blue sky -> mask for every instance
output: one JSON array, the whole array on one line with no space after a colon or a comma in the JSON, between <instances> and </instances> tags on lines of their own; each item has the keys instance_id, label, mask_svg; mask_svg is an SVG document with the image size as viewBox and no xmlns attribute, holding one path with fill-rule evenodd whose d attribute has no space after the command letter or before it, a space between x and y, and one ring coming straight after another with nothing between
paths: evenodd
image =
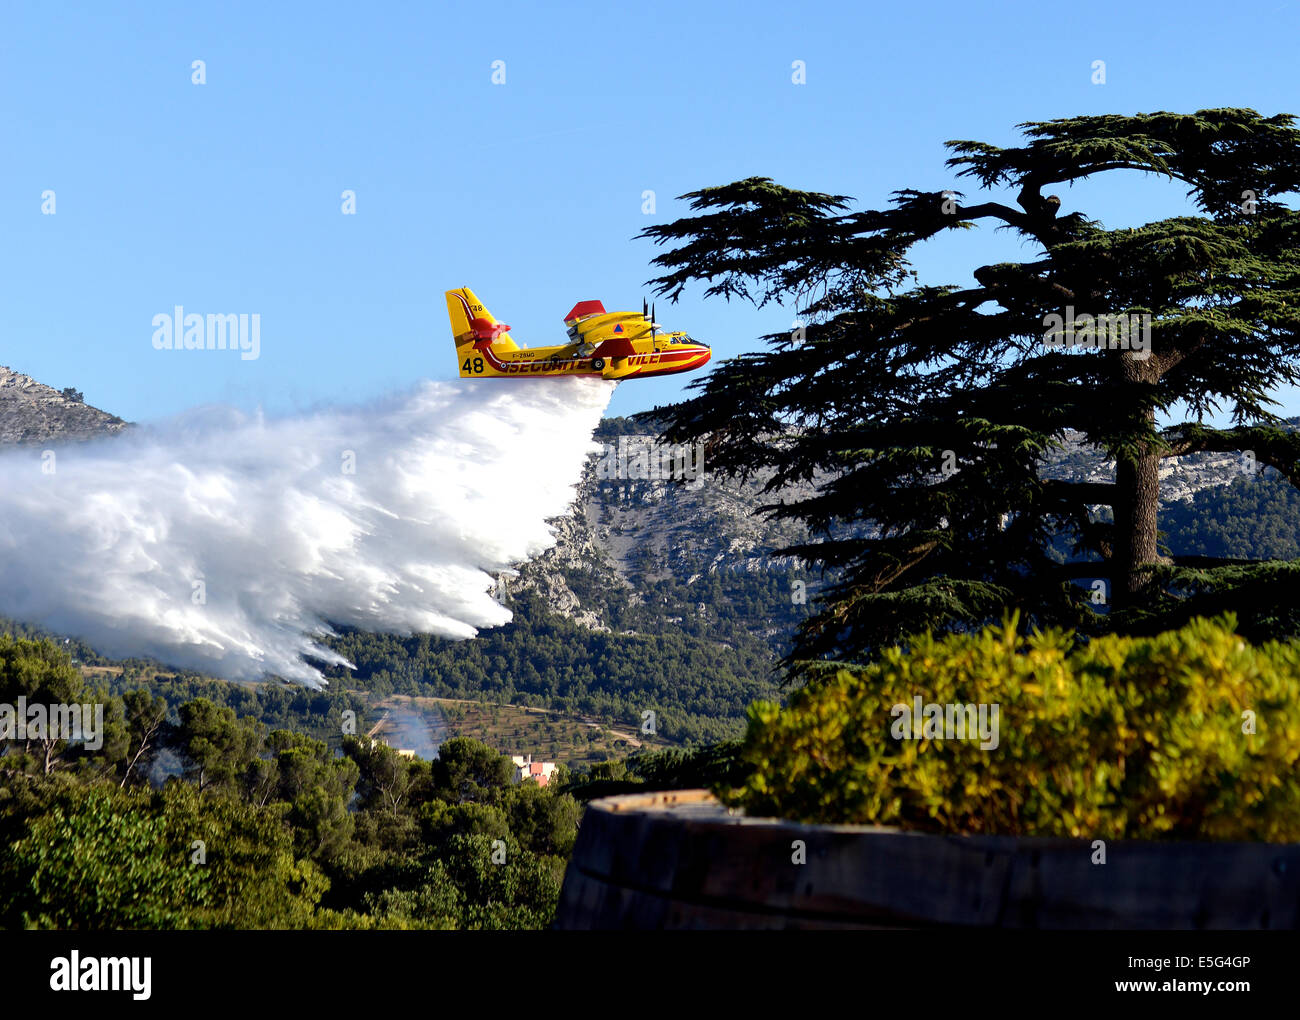
<instances>
[{"instance_id":1,"label":"blue sky","mask_svg":"<svg viewBox=\"0 0 1300 1020\"><path fill-rule=\"evenodd\" d=\"M953 137L1014 144L1016 123L1079 114L1248 105L1267 113L1300 111L1294 50L1297 2L1234 11L1216 3L774 3L537 4L331 3L39 4L6 0L0 25L0 361L132 420L149 420L212 401L282 413L323 403L363 401L420 379L455 375L442 291L468 283L525 344L559 342L563 315L578 299L599 298L609 307L639 308L655 248L633 237L647 225L680 216L679 193L756 174L881 206L894 188L951 188L942 142ZM790 327L792 312L705 301L698 287L657 317L714 345L716 359L754 348L760 335ZM154 350L152 318L179 305L196 312L260 314L261 357ZM1062 198L1117 226L1181 211L1181 192L1158 180L1129 176L1075 188ZM926 280L964 282L973 264L1028 255L1010 236L982 230L926 246L917 262ZM610 413L629 414L679 397L689 376L620 385ZM343 190L356 192L356 215L341 214ZM791 83L792 61L805 61L807 84ZM191 84L193 60L205 61L206 85ZM1106 61L1106 84L1092 84L1092 61ZM41 214L44 191L55 191L55 216ZM656 213L642 214L643 191L655 191ZM495 60L505 61L505 85L491 83Z\"/></svg>"}]
</instances>

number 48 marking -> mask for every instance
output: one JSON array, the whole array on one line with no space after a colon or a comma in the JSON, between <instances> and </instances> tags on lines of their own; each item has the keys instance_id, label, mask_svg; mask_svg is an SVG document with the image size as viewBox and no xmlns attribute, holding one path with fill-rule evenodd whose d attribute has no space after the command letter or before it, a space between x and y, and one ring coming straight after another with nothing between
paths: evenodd
<instances>
[{"instance_id":1,"label":"number 48 marking","mask_svg":"<svg viewBox=\"0 0 1300 1020\"><path fill-rule=\"evenodd\" d=\"M483 359L479 358L467 359L462 366L462 372L469 373L479 374L483 372L484 368Z\"/></svg>"}]
</instances>

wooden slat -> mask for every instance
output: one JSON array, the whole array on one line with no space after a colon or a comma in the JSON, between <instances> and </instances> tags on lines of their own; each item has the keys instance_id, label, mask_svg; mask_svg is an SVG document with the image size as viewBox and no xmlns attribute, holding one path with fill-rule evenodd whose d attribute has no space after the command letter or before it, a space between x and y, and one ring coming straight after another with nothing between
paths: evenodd
<instances>
[{"instance_id":1,"label":"wooden slat","mask_svg":"<svg viewBox=\"0 0 1300 1020\"><path fill-rule=\"evenodd\" d=\"M588 807L563 886L557 928L685 928L920 927L1197 929L1294 928L1300 925L1300 845L1110 842L1105 865L1093 865L1090 840L930 836L866 826L806 826L773 819L749 819L729 814L705 790L626 795L595 801ZM806 843L806 864L791 863L793 841Z\"/></svg>"}]
</instances>

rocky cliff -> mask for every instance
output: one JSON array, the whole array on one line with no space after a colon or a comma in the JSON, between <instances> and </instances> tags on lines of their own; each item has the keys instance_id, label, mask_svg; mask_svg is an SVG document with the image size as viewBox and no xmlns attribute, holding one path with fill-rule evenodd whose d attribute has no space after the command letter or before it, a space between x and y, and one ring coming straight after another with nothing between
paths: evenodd
<instances>
[{"instance_id":1,"label":"rocky cliff","mask_svg":"<svg viewBox=\"0 0 1300 1020\"><path fill-rule=\"evenodd\" d=\"M127 424L122 419L84 403L80 394L70 389L61 392L4 366L0 366L0 444L41 444L51 442L82 440L122 430Z\"/></svg>"}]
</instances>

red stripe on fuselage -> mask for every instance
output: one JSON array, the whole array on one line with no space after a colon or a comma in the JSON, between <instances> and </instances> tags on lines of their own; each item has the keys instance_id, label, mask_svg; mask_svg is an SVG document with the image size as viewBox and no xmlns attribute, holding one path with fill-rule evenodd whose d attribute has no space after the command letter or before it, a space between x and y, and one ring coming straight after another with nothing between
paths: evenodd
<instances>
[{"instance_id":1,"label":"red stripe on fuselage","mask_svg":"<svg viewBox=\"0 0 1300 1020\"><path fill-rule=\"evenodd\" d=\"M598 375L603 373L592 367L592 358L575 358L553 361L548 358L503 362L489 345L481 348L481 353L487 363L496 371L504 375L514 376L535 374L542 375L576 374L583 373ZM643 370L631 375L666 375L688 371L708 361L710 353L707 349L652 352L627 356L627 365ZM461 296L468 315L468 305Z\"/></svg>"}]
</instances>

